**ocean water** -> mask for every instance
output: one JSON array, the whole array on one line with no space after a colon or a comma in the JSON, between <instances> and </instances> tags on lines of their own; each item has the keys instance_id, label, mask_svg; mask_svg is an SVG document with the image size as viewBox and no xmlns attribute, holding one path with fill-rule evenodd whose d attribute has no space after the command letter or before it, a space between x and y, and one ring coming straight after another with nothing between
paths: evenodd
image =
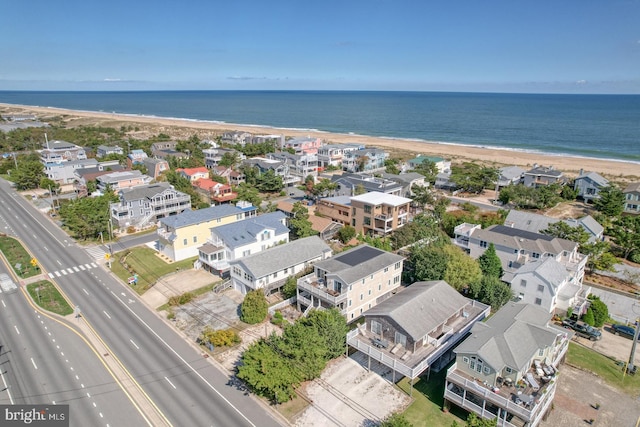
<instances>
[{"instance_id":1,"label":"ocean water","mask_svg":"<svg viewBox=\"0 0 640 427\"><path fill-rule=\"evenodd\" d=\"M400 138L415 141L417 151L421 140L462 145L452 148L452 152L464 152L464 144L553 154L613 159L640 163L640 95L493 94L489 93L309 91L160 91L138 92L44 92L0 91L0 102L5 103L57 107L79 110L100 111L294 129L305 129L347 134Z\"/></svg>"}]
</instances>

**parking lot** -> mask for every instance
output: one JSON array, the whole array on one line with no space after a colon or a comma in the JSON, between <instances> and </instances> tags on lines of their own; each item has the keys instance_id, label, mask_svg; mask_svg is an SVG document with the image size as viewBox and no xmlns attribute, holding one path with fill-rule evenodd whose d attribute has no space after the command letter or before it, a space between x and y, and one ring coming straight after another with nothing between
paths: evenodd
<instances>
[{"instance_id":1,"label":"parking lot","mask_svg":"<svg viewBox=\"0 0 640 427\"><path fill-rule=\"evenodd\" d=\"M607 356L614 358L621 361L628 361L629 359L632 345L632 340L626 337L620 336L616 336L610 326L611 325L605 325L602 329L602 336L601 340L595 341L591 341L585 338L578 337L573 339L581 344ZM635 364L640 364L640 346L639 346L634 358Z\"/></svg>"}]
</instances>

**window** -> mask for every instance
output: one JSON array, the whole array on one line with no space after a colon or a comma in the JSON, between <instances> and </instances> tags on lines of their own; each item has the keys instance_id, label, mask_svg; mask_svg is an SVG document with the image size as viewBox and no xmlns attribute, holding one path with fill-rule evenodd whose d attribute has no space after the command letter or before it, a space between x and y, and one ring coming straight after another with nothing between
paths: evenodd
<instances>
[{"instance_id":1,"label":"window","mask_svg":"<svg viewBox=\"0 0 640 427\"><path fill-rule=\"evenodd\" d=\"M363 224L366 225L371 225L371 218L367 216L365 216L363 220Z\"/></svg>"},{"instance_id":2,"label":"window","mask_svg":"<svg viewBox=\"0 0 640 427\"><path fill-rule=\"evenodd\" d=\"M540 258L540 254L538 253L534 253L536 252L532 253L532 257L535 259L539 259Z\"/></svg>"},{"instance_id":3,"label":"window","mask_svg":"<svg viewBox=\"0 0 640 427\"><path fill-rule=\"evenodd\" d=\"M480 243L480 247L482 248L486 248L488 247L488 243L485 241L481 240Z\"/></svg>"},{"instance_id":4,"label":"window","mask_svg":"<svg viewBox=\"0 0 640 427\"><path fill-rule=\"evenodd\" d=\"M382 333L382 327L381 323L375 320L372 320L371 323L371 332L375 334L381 335Z\"/></svg>"},{"instance_id":5,"label":"window","mask_svg":"<svg viewBox=\"0 0 640 427\"><path fill-rule=\"evenodd\" d=\"M217 223L221 223L221 218L217 218L216 221Z\"/></svg>"},{"instance_id":6,"label":"window","mask_svg":"<svg viewBox=\"0 0 640 427\"><path fill-rule=\"evenodd\" d=\"M381 288L381 284L378 285L378 289L380 292Z\"/></svg>"},{"instance_id":7,"label":"window","mask_svg":"<svg viewBox=\"0 0 640 427\"><path fill-rule=\"evenodd\" d=\"M245 257L250 255L251 253L251 251L249 250L245 250L244 252L243 250L242 256Z\"/></svg>"},{"instance_id":8,"label":"window","mask_svg":"<svg viewBox=\"0 0 640 427\"><path fill-rule=\"evenodd\" d=\"M193 243L197 243L197 236L193 236Z\"/></svg>"},{"instance_id":9,"label":"window","mask_svg":"<svg viewBox=\"0 0 640 427\"><path fill-rule=\"evenodd\" d=\"M393 280L393 282L394 284L398 284L400 281L400 276L395 276Z\"/></svg>"},{"instance_id":10,"label":"window","mask_svg":"<svg viewBox=\"0 0 640 427\"><path fill-rule=\"evenodd\" d=\"M351 224L354 228L356 225L356 221L355 219L356 218L352 219Z\"/></svg>"},{"instance_id":11,"label":"window","mask_svg":"<svg viewBox=\"0 0 640 427\"><path fill-rule=\"evenodd\" d=\"M394 267L396 270L401 268L401 262L397 262Z\"/></svg>"},{"instance_id":12,"label":"window","mask_svg":"<svg viewBox=\"0 0 640 427\"><path fill-rule=\"evenodd\" d=\"M371 214L372 210L372 209L371 205L364 205L364 212L367 214Z\"/></svg>"},{"instance_id":13,"label":"window","mask_svg":"<svg viewBox=\"0 0 640 427\"><path fill-rule=\"evenodd\" d=\"M485 366L483 370L485 374L490 374L490 368L487 366Z\"/></svg>"},{"instance_id":14,"label":"window","mask_svg":"<svg viewBox=\"0 0 640 427\"><path fill-rule=\"evenodd\" d=\"M348 305L350 308L352 304L352 300L350 298L348 301Z\"/></svg>"},{"instance_id":15,"label":"window","mask_svg":"<svg viewBox=\"0 0 640 427\"><path fill-rule=\"evenodd\" d=\"M511 368L507 367L505 367L505 373L509 374L513 373L513 370Z\"/></svg>"},{"instance_id":16,"label":"window","mask_svg":"<svg viewBox=\"0 0 640 427\"><path fill-rule=\"evenodd\" d=\"M537 287L538 292L544 292L544 285L538 285L538 289Z\"/></svg>"},{"instance_id":17,"label":"window","mask_svg":"<svg viewBox=\"0 0 640 427\"><path fill-rule=\"evenodd\" d=\"M368 295L370 296L372 292L370 288L368 291Z\"/></svg>"},{"instance_id":18,"label":"window","mask_svg":"<svg viewBox=\"0 0 640 427\"><path fill-rule=\"evenodd\" d=\"M183 245L187 245L187 239L185 239L187 238L183 239Z\"/></svg>"},{"instance_id":19,"label":"window","mask_svg":"<svg viewBox=\"0 0 640 427\"><path fill-rule=\"evenodd\" d=\"M389 269L389 267L385 267L384 269L384 273L387 273Z\"/></svg>"},{"instance_id":20,"label":"window","mask_svg":"<svg viewBox=\"0 0 640 427\"><path fill-rule=\"evenodd\" d=\"M535 304L537 305L541 305L542 301L540 298L536 298L535 300Z\"/></svg>"},{"instance_id":21,"label":"window","mask_svg":"<svg viewBox=\"0 0 640 427\"><path fill-rule=\"evenodd\" d=\"M521 279L521 284L520 282L521 287L526 287L526 285L527 283L525 279Z\"/></svg>"},{"instance_id":22,"label":"window","mask_svg":"<svg viewBox=\"0 0 640 427\"><path fill-rule=\"evenodd\" d=\"M363 300L363 296L364 296L361 292L360 296L360 300Z\"/></svg>"},{"instance_id":23,"label":"window","mask_svg":"<svg viewBox=\"0 0 640 427\"><path fill-rule=\"evenodd\" d=\"M544 356L544 349L539 349L538 355L540 356Z\"/></svg>"},{"instance_id":24,"label":"window","mask_svg":"<svg viewBox=\"0 0 640 427\"><path fill-rule=\"evenodd\" d=\"M468 364L469 362L469 358L467 356L463 356L463 362Z\"/></svg>"}]
</instances>

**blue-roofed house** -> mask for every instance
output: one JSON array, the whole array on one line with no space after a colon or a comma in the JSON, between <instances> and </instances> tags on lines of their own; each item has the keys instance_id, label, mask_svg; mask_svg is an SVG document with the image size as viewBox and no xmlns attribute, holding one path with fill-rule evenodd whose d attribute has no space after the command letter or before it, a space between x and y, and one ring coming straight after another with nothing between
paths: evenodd
<instances>
[{"instance_id":1,"label":"blue-roofed house","mask_svg":"<svg viewBox=\"0 0 640 427\"><path fill-rule=\"evenodd\" d=\"M186 210L178 215L170 216L160 219L160 225L157 231L158 239L158 249L161 254L174 261L178 261L197 256L199 247L209 239L211 228L242 220L256 215L256 208L251 205L220 205L198 210Z\"/></svg>"},{"instance_id":2,"label":"blue-roofed house","mask_svg":"<svg viewBox=\"0 0 640 427\"><path fill-rule=\"evenodd\" d=\"M211 228L211 235L208 241L197 249L201 267L212 273L224 276L229 272L230 262L262 251L276 245L289 242L289 229L286 225L286 214L280 211L274 212Z\"/></svg>"}]
</instances>

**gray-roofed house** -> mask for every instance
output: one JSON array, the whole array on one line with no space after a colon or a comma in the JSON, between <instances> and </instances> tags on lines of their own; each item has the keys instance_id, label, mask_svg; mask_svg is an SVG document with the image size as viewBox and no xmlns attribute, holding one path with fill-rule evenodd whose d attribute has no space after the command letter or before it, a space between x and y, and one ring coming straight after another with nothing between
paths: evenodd
<instances>
[{"instance_id":1,"label":"gray-roofed house","mask_svg":"<svg viewBox=\"0 0 640 427\"><path fill-rule=\"evenodd\" d=\"M635 183L631 183L622 191L625 196L624 212L631 214L640 214L640 181Z\"/></svg>"},{"instance_id":2,"label":"gray-roofed house","mask_svg":"<svg viewBox=\"0 0 640 427\"><path fill-rule=\"evenodd\" d=\"M603 188L609 186L609 181L596 172L588 172L586 173L581 170L579 175L574 182L574 190L578 192L577 196L580 197L587 202L592 201L599 198L599 191Z\"/></svg>"},{"instance_id":3,"label":"gray-roofed house","mask_svg":"<svg viewBox=\"0 0 640 427\"><path fill-rule=\"evenodd\" d=\"M424 187L428 187L429 183L425 181L425 176L421 174L414 172L405 172L407 173L395 174L381 173L382 178L390 180L402 185L402 192L398 195L405 197L412 197L413 195L412 187L417 186Z\"/></svg>"},{"instance_id":4,"label":"gray-roofed house","mask_svg":"<svg viewBox=\"0 0 640 427\"><path fill-rule=\"evenodd\" d=\"M365 244L356 247L314 265L314 272L299 279L297 285L297 301L299 310L317 307L330 308L338 308L349 322L359 318L366 311L392 295L401 286L401 276L404 258L399 255L378 249Z\"/></svg>"},{"instance_id":5,"label":"gray-roofed house","mask_svg":"<svg viewBox=\"0 0 640 427\"><path fill-rule=\"evenodd\" d=\"M518 166L507 166L499 169L500 174L497 183L497 188L500 189L510 185L515 185L519 184L523 182L524 174L526 171Z\"/></svg>"},{"instance_id":6,"label":"gray-roofed house","mask_svg":"<svg viewBox=\"0 0 640 427\"><path fill-rule=\"evenodd\" d=\"M289 152L283 151L284 152L272 153L267 154L267 158L280 161L288 165L289 176L296 177L298 182L304 182L307 176L312 176L315 180L318 175L318 159L317 154L313 153L290 154Z\"/></svg>"},{"instance_id":7,"label":"gray-roofed house","mask_svg":"<svg viewBox=\"0 0 640 427\"><path fill-rule=\"evenodd\" d=\"M244 294L252 290L262 289L265 294L270 294L282 288L289 277L299 274L314 264L331 256L332 249L317 236L312 236L293 241L283 245L279 245L249 256L230 262L230 276L234 289Z\"/></svg>"},{"instance_id":8,"label":"gray-roofed house","mask_svg":"<svg viewBox=\"0 0 640 427\"><path fill-rule=\"evenodd\" d=\"M125 170L123 166L119 164L118 160L99 162L96 166L74 170L74 189L79 197L84 197L88 196L87 184L91 181L96 181L97 177L113 172Z\"/></svg>"},{"instance_id":9,"label":"gray-roofed house","mask_svg":"<svg viewBox=\"0 0 640 427\"><path fill-rule=\"evenodd\" d=\"M114 192L125 189L151 184L152 178L144 174L138 170L122 170L120 171L113 171L109 173L101 175L96 178L97 189L105 193L108 187Z\"/></svg>"},{"instance_id":10,"label":"gray-roofed house","mask_svg":"<svg viewBox=\"0 0 640 427\"><path fill-rule=\"evenodd\" d=\"M358 172L373 172L385 169L385 160L389 157L389 153L384 150L376 148L365 148L360 150L346 152L343 157L342 162L342 170L353 173Z\"/></svg>"},{"instance_id":11,"label":"gray-roofed house","mask_svg":"<svg viewBox=\"0 0 640 427\"><path fill-rule=\"evenodd\" d=\"M337 195L356 195L356 188L361 188L366 192L376 191L401 196L403 189L403 185L399 183L389 179L377 177L367 173L344 173L341 175L333 175L331 180L339 185Z\"/></svg>"},{"instance_id":12,"label":"gray-roofed house","mask_svg":"<svg viewBox=\"0 0 640 427\"><path fill-rule=\"evenodd\" d=\"M99 145L96 150L96 157L100 158L108 155L111 154L123 155L125 153L124 152L123 148L117 145L113 146Z\"/></svg>"},{"instance_id":13,"label":"gray-roofed house","mask_svg":"<svg viewBox=\"0 0 640 427\"><path fill-rule=\"evenodd\" d=\"M556 169L552 166L546 167L535 164L533 168L525 172L523 178L523 182L526 187L537 187L544 186L556 183L564 184L564 175L562 171Z\"/></svg>"},{"instance_id":14,"label":"gray-roofed house","mask_svg":"<svg viewBox=\"0 0 640 427\"><path fill-rule=\"evenodd\" d=\"M75 160L71 160L56 162L49 162L44 164L44 174L50 179L61 184L69 184L75 182L75 171L80 169L89 168L93 168L98 165L98 161L95 159L77 159Z\"/></svg>"},{"instance_id":15,"label":"gray-roofed house","mask_svg":"<svg viewBox=\"0 0 640 427\"><path fill-rule=\"evenodd\" d=\"M518 229L538 233L548 228L552 224L561 221L572 227L581 226L589 235L589 242L594 242L602 239L604 231L604 227L597 222L594 218L589 215L576 219L566 219L562 220L534 213L512 209L505 219L504 225Z\"/></svg>"},{"instance_id":16,"label":"gray-roofed house","mask_svg":"<svg viewBox=\"0 0 640 427\"><path fill-rule=\"evenodd\" d=\"M570 307L578 316L585 314L589 304L587 297L590 293L591 287L583 287L582 283L561 264L552 257L548 257L545 259L527 263L522 266L514 273L510 283L511 289L516 297L526 303L537 305L554 314L565 314Z\"/></svg>"},{"instance_id":17,"label":"gray-roofed house","mask_svg":"<svg viewBox=\"0 0 640 427\"><path fill-rule=\"evenodd\" d=\"M286 225L286 216L283 212L277 211L218 226L210 229L211 236L204 245L198 248L199 261L204 269L212 273L225 276L229 271L231 261L260 252L276 245L289 242L289 229Z\"/></svg>"},{"instance_id":18,"label":"gray-roofed house","mask_svg":"<svg viewBox=\"0 0 640 427\"><path fill-rule=\"evenodd\" d=\"M169 165L167 161L163 159L145 157L147 158L142 158L142 163L147 169L147 174L154 179L156 179L163 173L170 169Z\"/></svg>"},{"instance_id":19,"label":"gray-roofed house","mask_svg":"<svg viewBox=\"0 0 640 427\"><path fill-rule=\"evenodd\" d=\"M453 357L452 348L465 337L474 324L488 316L491 307L463 296L444 281L416 282L372 308L364 312L365 323L347 333L347 344L392 369L394 376L396 372L413 380L427 369L441 370Z\"/></svg>"},{"instance_id":20,"label":"gray-roofed house","mask_svg":"<svg viewBox=\"0 0 640 427\"><path fill-rule=\"evenodd\" d=\"M84 148L70 142L59 140L55 140L53 141L47 141L43 146L45 147L40 152L40 159L43 164L69 161L74 160L83 160L88 159Z\"/></svg>"},{"instance_id":21,"label":"gray-roofed house","mask_svg":"<svg viewBox=\"0 0 640 427\"><path fill-rule=\"evenodd\" d=\"M573 332L550 323L551 315L542 308L530 304L509 302L485 322L477 322L471 330L471 334L455 349L456 361L447 371L444 396L446 406L452 404L485 418L497 418L497 426L518 426L537 427L551 407L558 382L557 370L566 355Z\"/></svg>"},{"instance_id":22,"label":"gray-roofed house","mask_svg":"<svg viewBox=\"0 0 640 427\"><path fill-rule=\"evenodd\" d=\"M214 206L193 211L188 209L179 214L160 219L160 225L157 229L159 252L173 261L178 261L188 258L198 256L200 246L210 238L212 228L239 221L256 215L256 208L247 202L235 206L227 204Z\"/></svg>"},{"instance_id":23,"label":"gray-roofed house","mask_svg":"<svg viewBox=\"0 0 640 427\"><path fill-rule=\"evenodd\" d=\"M585 265L588 257L578 252L579 245L575 242L538 233L518 229L503 225L494 225L482 230L480 225L464 223L454 228L455 237L452 241L476 259L482 255L491 243L495 245L496 253L501 261L504 272L502 280L510 284L515 272L522 266L528 263L552 257L566 268L576 281L581 283L584 276Z\"/></svg>"},{"instance_id":24,"label":"gray-roofed house","mask_svg":"<svg viewBox=\"0 0 640 427\"><path fill-rule=\"evenodd\" d=\"M174 189L169 183L162 182L121 190L119 194L119 202L110 203L110 218L114 228L122 228L133 227L141 229L155 223L161 218L177 214L191 207L191 200L190 196Z\"/></svg>"},{"instance_id":25,"label":"gray-roofed house","mask_svg":"<svg viewBox=\"0 0 640 427\"><path fill-rule=\"evenodd\" d=\"M157 158L166 159L170 157L181 158L189 158L188 154L176 150L179 142L175 141L161 141L151 144L150 148L152 155Z\"/></svg>"}]
</instances>

